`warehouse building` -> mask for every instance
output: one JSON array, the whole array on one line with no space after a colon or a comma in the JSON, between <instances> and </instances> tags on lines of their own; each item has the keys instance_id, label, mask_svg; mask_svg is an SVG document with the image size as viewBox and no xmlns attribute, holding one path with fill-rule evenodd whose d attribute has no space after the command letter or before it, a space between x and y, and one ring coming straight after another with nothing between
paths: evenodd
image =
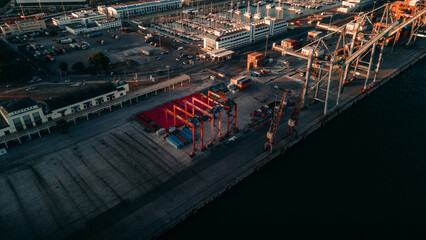
<instances>
[{"instance_id":1,"label":"warehouse building","mask_svg":"<svg viewBox=\"0 0 426 240\"><path fill-rule=\"evenodd\" d=\"M0 123L0 136L2 136L22 130L33 126L40 125L48 120L44 117L42 104L38 103L31 98L28 97L26 98L6 101L1 104L0 109L1 116Z\"/></svg>"},{"instance_id":2,"label":"warehouse building","mask_svg":"<svg viewBox=\"0 0 426 240\"><path fill-rule=\"evenodd\" d=\"M77 24L86 25L90 23L94 23L94 21L98 20L105 19L107 18L106 14L104 14L90 10L82 10L78 12L75 12L69 15L64 17L60 17L52 18L52 23L57 26L63 26L73 24Z\"/></svg>"},{"instance_id":3,"label":"warehouse building","mask_svg":"<svg viewBox=\"0 0 426 240\"><path fill-rule=\"evenodd\" d=\"M160 1L156 1L141 3L125 5L119 5L106 7L104 6L98 6L98 11L112 17L121 18L134 16L147 14L157 12L174 9L181 8L182 4L181 0L162 0Z\"/></svg>"},{"instance_id":4,"label":"warehouse building","mask_svg":"<svg viewBox=\"0 0 426 240\"><path fill-rule=\"evenodd\" d=\"M37 102L30 98L29 97L20 99L5 101L0 104L0 137L22 130L53 120L105 103L126 95L129 91L129 87L127 83L123 81L113 81L115 82L96 84L89 84L79 89L58 97L46 99L44 102Z\"/></svg>"},{"instance_id":5,"label":"warehouse building","mask_svg":"<svg viewBox=\"0 0 426 240\"><path fill-rule=\"evenodd\" d=\"M22 33L36 32L42 30L46 29L45 19L38 19L38 17L28 17L26 18L17 18L8 20L1 24L0 27L2 34L7 35L14 35Z\"/></svg>"},{"instance_id":6,"label":"warehouse building","mask_svg":"<svg viewBox=\"0 0 426 240\"><path fill-rule=\"evenodd\" d=\"M69 93L58 97L48 99L43 102L46 104L46 111L45 115L48 120L56 119L83 110L87 109L94 106L100 105L104 103L126 95L129 90L129 87L127 83L123 81L108 83L98 84L90 84L86 87Z\"/></svg>"},{"instance_id":7,"label":"warehouse building","mask_svg":"<svg viewBox=\"0 0 426 240\"><path fill-rule=\"evenodd\" d=\"M86 25L76 23L76 24L65 25L65 29L72 34L76 35L84 33L86 33L103 30L105 29L118 28L122 26L122 23L120 19L110 18L112 19L106 19L96 20L92 23L90 23Z\"/></svg>"},{"instance_id":8,"label":"warehouse building","mask_svg":"<svg viewBox=\"0 0 426 240\"><path fill-rule=\"evenodd\" d=\"M84 0L15 0L12 2L16 2L19 6L19 4L26 5L31 5L48 4L66 4L68 5L77 4L79 5L84 4L88 1Z\"/></svg>"},{"instance_id":9,"label":"warehouse building","mask_svg":"<svg viewBox=\"0 0 426 240\"><path fill-rule=\"evenodd\" d=\"M207 35L204 39L204 48L208 50L218 49L222 48L229 49L234 49L239 47L244 46L256 41L264 40L268 36L273 36L281 34L287 31L288 23L283 19L270 18L258 21L245 25L237 27L232 28L222 32L215 31L213 35Z\"/></svg>"}]
</instances>

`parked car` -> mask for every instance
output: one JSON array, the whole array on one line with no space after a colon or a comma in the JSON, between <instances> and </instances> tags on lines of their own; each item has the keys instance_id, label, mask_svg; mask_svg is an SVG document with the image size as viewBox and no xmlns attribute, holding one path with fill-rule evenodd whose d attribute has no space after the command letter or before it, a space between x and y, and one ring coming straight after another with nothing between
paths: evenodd
<instances>
[{"instance_id":1,"label":"parked car","mask_svg":"<svg viewBox=\"0 0 426 240\"><path fill-rule=\"evenodd\" d=\"M30 91L36 89L37 89L37 87L33 86L28 88L27 87L26 91Z\"/></svg>"}]
</instances>

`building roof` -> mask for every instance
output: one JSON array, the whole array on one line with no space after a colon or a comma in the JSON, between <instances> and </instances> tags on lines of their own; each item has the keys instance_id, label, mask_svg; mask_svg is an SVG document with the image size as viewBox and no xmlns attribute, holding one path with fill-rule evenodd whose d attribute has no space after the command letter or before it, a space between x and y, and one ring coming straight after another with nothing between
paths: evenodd
<instances>
[{"instance_id":1,"label":"building roof","mask_svg":"<svg viewBox=\"0 0 426 240\"><path fill-rule=\"evenodd\" d=\"M110 6L112 8L116 10L117 11L130 9L143 7L150 6L155 6L170 3L178 3L181 1L179 0L164 0L160 1L155 1L140 3L126 5Z\"/></svg>"},{"instance_id":2,"label":"building roof","mask_svg":"<svg viewBox=\"0 0 426 240\"><path fill-rule=\"evenodd\" d=\"M253 53L249 53L248 56L249 57L256 57L263 56L263 54L259 52L251 52Z\"/></svg>"},{"instance_id":3,"label":"building roof","mask_svg":"<svg viewBox=\"0 0 426 240\"><path fill-rule=\"evenodd\" d=\"M9 127L9 125L5 119L4 119L3 115L0 114L0 129L2 129L8 127Z\"/></svg>"},{"instance_id":4,"label":"building roof","mask_svg":"<svg viewBox=\"0 0 426 240\"><path fill-rule=\"evenodd\" d=\"M50 110L54 110L58 109L96 97L101 95L115 91L116 87L111 83L102 83L100 84L90 84L83 88L73 91L61 96L53 98L48 99L44 101L48 106Z\"/></svg>"},{"instance_id":5,"label":"building roof","mask_svg":"<svg viewBox=\"0 0 426 240\"><path fill-rule=\"evenodd\" d=\"M4 109L9 113L37 105L37 102L32 99L33 98L28 97L24 98L11 100L4 102L1 104Z\"/></svg>"}]
</instances>

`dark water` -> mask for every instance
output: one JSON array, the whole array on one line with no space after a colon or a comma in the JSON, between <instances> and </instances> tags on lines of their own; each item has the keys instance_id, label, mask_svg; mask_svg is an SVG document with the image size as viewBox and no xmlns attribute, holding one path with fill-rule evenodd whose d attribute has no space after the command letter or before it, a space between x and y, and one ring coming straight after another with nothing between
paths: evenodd
<instances>
[{"instance_id":1,"label":"dark water","mask_svg":"<svg viewBox=\"0 0 426 240\"><path fill-rule=\"evenodd\" d=\"M423 60L379 89L337 118L292 148L281 158L273 161L226 193L165 234L161 239L307 239L426 239L426 61Z\"/></svg>"}]
</instances>

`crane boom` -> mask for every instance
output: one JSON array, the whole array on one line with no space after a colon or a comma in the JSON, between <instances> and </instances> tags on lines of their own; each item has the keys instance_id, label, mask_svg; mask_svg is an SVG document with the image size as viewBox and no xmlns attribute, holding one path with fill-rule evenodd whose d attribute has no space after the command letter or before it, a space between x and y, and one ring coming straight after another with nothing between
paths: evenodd
<instances>
[{"instance_id":1,"label":"crane boom","mask_svg":"<svg viewBox=\"0 0 426 240\"><path fill-rule=\"evenodd\" d=\"M286 104L286 99L287 91L285 91L281 99L278 109L274 112L274 116L272 121L268 132L267 133L267 137L268 141L265 143L264 147L265 151L268 145L270 148L270 152L272 153L274 143L273 141L276 136L276 134L279 124L282 114L283 116L283 111L284 107Z\"/></svg>"}]
</instances>

